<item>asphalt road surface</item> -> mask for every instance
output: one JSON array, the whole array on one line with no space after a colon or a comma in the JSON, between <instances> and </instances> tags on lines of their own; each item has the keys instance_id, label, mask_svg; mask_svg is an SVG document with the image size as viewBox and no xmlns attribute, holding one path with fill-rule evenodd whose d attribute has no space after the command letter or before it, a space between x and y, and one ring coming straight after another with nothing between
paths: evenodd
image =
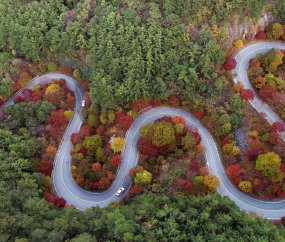
<instances>
[{"instance_id":1,"label":"asphalt road surface","mask_svg":"<svg viewBox=\"0 0 285 242\"><path fill-rule=\"evenodd\" d=\"M137 164L138 156L136 145L139 138L139 129L144 125L164 116L178 116L182 115L186 120L186 124L196 126L202 138L202 143L206 148L207 165L210 166L213 174L218 176L221 182L218 192L223 196L227 196L237 204L241 209L254 212L270 219L278 219L282 216L285 216L285 201L271 202L266 202L257 200L243 193L237 189L229 182L223 166L214 140L207 130L195 117L188 113L178 109L162 107L160 108L151 108L144 111L137 117L129 130L126 138L127 140L123 155L123 161L120 167L115 180L107 191L99 193L88 192L77 185L72 179L70 169L70 157L69 153L72 146L70 139L72 133L79 131L83 118L81 115L81 100L84 96L84 92L78 82L74 79L68 76L56 73L52 73L36 79L26 87L28 88L37 83L43 78L58 79L62 78L66 79L68 87L75 92L76 102L76 106L74 116L65 133L55 161L55 165L52 176L54 187L59 196L64 198L68 204L74 205L77 209L82 210L97 205L101 207L107 206L112 201L120 201L130 186L131 184L128 172ZM271 47L280 48L284 45L272 42L266 42L254 45L242 50L236 58L238 64L235 70L238 74L236 81L240 80L244 82L245 88L250 89L251 87L247 79L246 70L248 66L248 60L254 57L258 53L267 52ZM268 108L260 105L261 111L270 114L272 121L280 119ZM118 198L115 194L121 186L125 188L125 192ZM13 100L4 104L2 107L13 103Z\"/></svg>"}]
</instances>

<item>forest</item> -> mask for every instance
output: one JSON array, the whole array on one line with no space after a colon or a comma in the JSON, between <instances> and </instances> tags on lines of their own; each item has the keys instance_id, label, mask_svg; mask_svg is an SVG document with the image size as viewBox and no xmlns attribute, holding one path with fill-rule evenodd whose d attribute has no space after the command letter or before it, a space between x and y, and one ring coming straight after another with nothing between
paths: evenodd
<instances>
[{"instance_id":1,"label":"forest","mask_svg":"<svg viewBox=\"0 0 285 242\"><path fill-rule=\"evenodd\" d=\"M284 124L280 122L269 123L262 113L258 113L250 103L254 96L253 90L245 89L241 82L234 83L232 71L237 65L234 55L244 46L260 41L274 40L281 42L285 40L285 0L234 0L150 0L7 0L0 2L0 241L28 242L33 241L60 242L174 241L285 241L285 218L270 221L252 212L246 213L227 197L221 196L216 190L220 182L206 165L205 150L197 129L186 124L182 116L172 117L166 116L142 127L137 148L140 153L137 166L132 168L129 174L132 185L122 202L111 202L106 208L92 207L81 212L57 195L52 187L52 173L57 152L68 123L72 120L75 101L74 92L67 87L65 80L45 79L30 88L24 88L34 78L53 72L62 73L73 77L80 83L85 93L86 106L82 110L83 121L80 130L71 135L70 171L75 183L89 192L100 192L108 190L115 178L122 161L122 152L126 144L125 135L140 112L149 107L167 107L178 108L192 114L205 126L215 140L228 178L235 188L254 198L265 201L280 200L285 197L285 144L280 133L285 130ZM264 55L259 55L249 62L248 76L255 91L285 121L284 96L285 89L284 76L285 51L272 49ZM264 10L270 10L278 22L260 27L253 38L241 37L233 41L228 38L228 24L240 19L245 21L256 20L264 14ZM12 99L14 105L1 108L19 90L19 95ZM113 142L109 142L114 134Z\"/></svg>"}]
</instances>

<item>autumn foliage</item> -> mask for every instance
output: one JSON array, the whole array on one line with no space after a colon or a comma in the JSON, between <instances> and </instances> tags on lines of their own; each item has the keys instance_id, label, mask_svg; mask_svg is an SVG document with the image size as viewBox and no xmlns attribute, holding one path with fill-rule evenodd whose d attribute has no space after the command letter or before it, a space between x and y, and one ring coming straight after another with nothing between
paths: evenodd
<instances>
[{"instance_id":1,"label":"autumn foliage","mask_svg":"<svg viewBox=\"0 0 285 242\"><path fill-rule=\"evenodd\" d=\"M121 118L120 116L119 123L119 128L126 130L130 128L133 122L133 119L129 116L122 116Z\"/></svg>"},{"instance_id":2,"label":"autumn foliage","mask_svg":"<svg viewBox=\"0 0 285 242\"><path fill-rule=\"evenodd\" d=\"M150 157L154 157L154 156L158 155L158 150L157 146L153 145L148 139L144 138L140 138L137 144L137 148L139 152L143 155Z\"/></svg>"},{"instance_id":3,"label":"autumn foliage","mask_svg":"<svg viewBox=\"0 0 285 242\"><path fill-rule=\"evenodd\" d=\"M181 124L185 125L186 124L185 119L181 116L177 116L173 118L172 117L172 121L176 124Z\"/></svg>"},{"instance_id":4,"label":"autumn foliage","mask_svg":"<svg viewBox=\"0 0 285 242\"><path fill-rule=\"evenodd\" d=\"M245 100L246 101L253 100L254 98L254 94L252 90L248 89L243 89L241 92L241 98Z\"/></svg>"},{"instance_id":5,"label":"autumn foliage","mask_svg":"<svg viewBox=\"0 0 285 242\"><path fill-rule=\"evenodd\" d=\"M227 169L227 171L226 171L229 177L234 178L239 177L240 175L243 171L243 170L240 166L236 164L234 164L230 165Z\"/></svg>"},{"instance_id":6,"label":"autumn foliage","mask_svg":"<svg viewBox=\"0 0 285 242\"><path fill-rule=\"evenodd\" d=\"M54 205L58 206L59 207L64 207L66 204L66 200L63 198L55 198L54 201Z\"/></svg>"},{"instance_id":7,"label":"autumn foliage","mask_svg":"<svg viewBox=\"0 0 285 242\"><path fill-rule=\"evenodd\" d=\"M258 31L256 34L256 39L259 40L265 40L266 38L266 33L263 31Z\"/></svg>"},{"instance_id":8,"label":"autumn foliage","mask_svg":"<svg viewBox=\"0 0 285 242\"><path fill-rule=\"evenodd\" d=\"M101 168L101 164L97 162L92 165L92 170L95 172L99 171Z\"/></svg>"},{"instance_id":9,"label":"autumn foliage","mask_svg":"<svg viewBox=\"0 0 285 242\"><path fill-rule=\"evenodd\" d=\"M68 122L68 121L64 116L64 114L65 110L61 109L60 110L52 112L50 116L48 116L48 123L54 126L63 124L67 124Z\"/></svg>"},{"instance_id":10,"label":"autumn foliage","mask_svg":"<svg viewBox=\"0 0 285 242\"><path fill-rule=\"evenodd\" d=\"M225 69L229 71L233 70L233 68L234 70L237 64L236 60L234 59L228 59L230 60L226 60L226 61L223 66L224 66Z\"/></svg>"},{"instance_id":11,"label":"autumn foliage","mask_svg":"<svg viewBox=\"0 0 285 242\"><path fill-rule=\"evenodd\" d=\"M119 166L122 162L122 156L120 155L115 155L117 156L113 156L110 161L111 165L115 167Z\"/></svg>"},{"instance_id":12,"label":"autumn foliage","mask_svg":"<svg viewBox=\"0 0 285 242\"><path fill-rule=\"evenodd\" d=\"M285 131L285 125L282 123L278 121L277 121L273 123L272 126L272 131L276 131L281 132Z\"/></svg>"},{"instance_id":13,"label":"autumn foliage","mask_svg":"<svg viewBox=\"0 0 285 242\"><path fill-rule=\"evenodd\" d=\"M41 173L45 175L46 176L50 176L52 172L53 168L53 164L50 162L42 161L41 164Z\"/></svg>"},{"instance_id":14,"label":"autumn foliage","mask_svg":"<svg viewBox=\"0 0 285 242\"><path fill-rule=\"evenodd\" d=\"M260 141L256 139L257 140L251 140L249 143L249 147L251 150L258 151L260 150L262 145Z\"/></svg>"}]
</instances>

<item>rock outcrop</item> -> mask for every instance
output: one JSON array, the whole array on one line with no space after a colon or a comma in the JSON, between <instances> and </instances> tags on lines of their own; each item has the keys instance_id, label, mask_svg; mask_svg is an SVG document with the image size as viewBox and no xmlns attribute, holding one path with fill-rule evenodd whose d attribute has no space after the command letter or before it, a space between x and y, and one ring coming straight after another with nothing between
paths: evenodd
<instances>
[{"instance_id":1,"label":"rock outcrop","mask_svg":"<svg viewBox=\"0 0 285 242\"><path fill-rule=\"evenodd\" d=\"M276 19L273 14L272 14L268 12L264 12L263 17L259 17L258 19L254 20L248 20L240 21L239 18L234 18L236 19L235 23L229 23L228 26L228 38L232 40L233 41L241 38L245 38L249 40L252 40L256 34L260 26L261 27L263 31L269 24L276 22Z\"/></svg>"}]
</instances>

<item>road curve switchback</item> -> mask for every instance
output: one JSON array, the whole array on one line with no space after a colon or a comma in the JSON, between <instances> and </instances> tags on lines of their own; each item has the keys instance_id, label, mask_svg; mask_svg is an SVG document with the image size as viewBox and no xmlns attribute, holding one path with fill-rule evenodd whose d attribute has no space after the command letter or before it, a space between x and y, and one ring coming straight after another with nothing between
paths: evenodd
<instances>
[{"instance_id":1,"label":"road curve switchback","mask_svg":"<svg viewBox=\"0 0 285 242\"><path fill-rule=\"evenodd\" d=\"M213 174L219 177L221 184L217 191L223 196L227 196L233 201L242 209L246 210L247 212L252 211L269 219L278 219L285 215L285 200L273 202L266 202L255 199L247 195L234 187L229 181L223 166L215 141L204 126L191 114L179 109L170 108L164 107L148 109L140 114L135 120L128 132L126 137L127 141L123 154L123 160L115 179L111 186L107 191L100 193L95 193L84 190L75 183L72 178L70 168L70 152L72 145L70 138L72 133L79 131L83 118L81 115L81 100L84 96L84 92L78 82L74 79L66 75L56 73L53 73L37 78L26 87L28 88L44 79L42 78L57 79L64 78L69 88L75 92L76 104L74 116L65 133L56 157L54 169L52 175L55 190L59 196L64 198L68 203L73 205L81 211L93 206L98 206L102 207L106 206L113 201L120 201L126 192L119 197L115 195L119 188L124 187L126 191L130 187L131 183L128 173L130 169L137 165L138 157L138 152L136 146L137 142L140 138L139 131L142 126L164 116L184 116L187 125L193 125L197 127L198 131L202 138L202 143L206 148L207 165L210 166ZM283 45L273 42L264 42L246 48L241 51L236 58L237 62L237 66L234 72L239 72L236 81L240 80L244 82L245 88L252 89L246 75L246 69L248 66L248 60L255 57L256 53L263 53L274 47L282 49ZM14 104L12 100L3 105ZM270 108L265 111L272 112ZM247 80L249 85L245 84Z\"/></svg>"}]
</instances>

